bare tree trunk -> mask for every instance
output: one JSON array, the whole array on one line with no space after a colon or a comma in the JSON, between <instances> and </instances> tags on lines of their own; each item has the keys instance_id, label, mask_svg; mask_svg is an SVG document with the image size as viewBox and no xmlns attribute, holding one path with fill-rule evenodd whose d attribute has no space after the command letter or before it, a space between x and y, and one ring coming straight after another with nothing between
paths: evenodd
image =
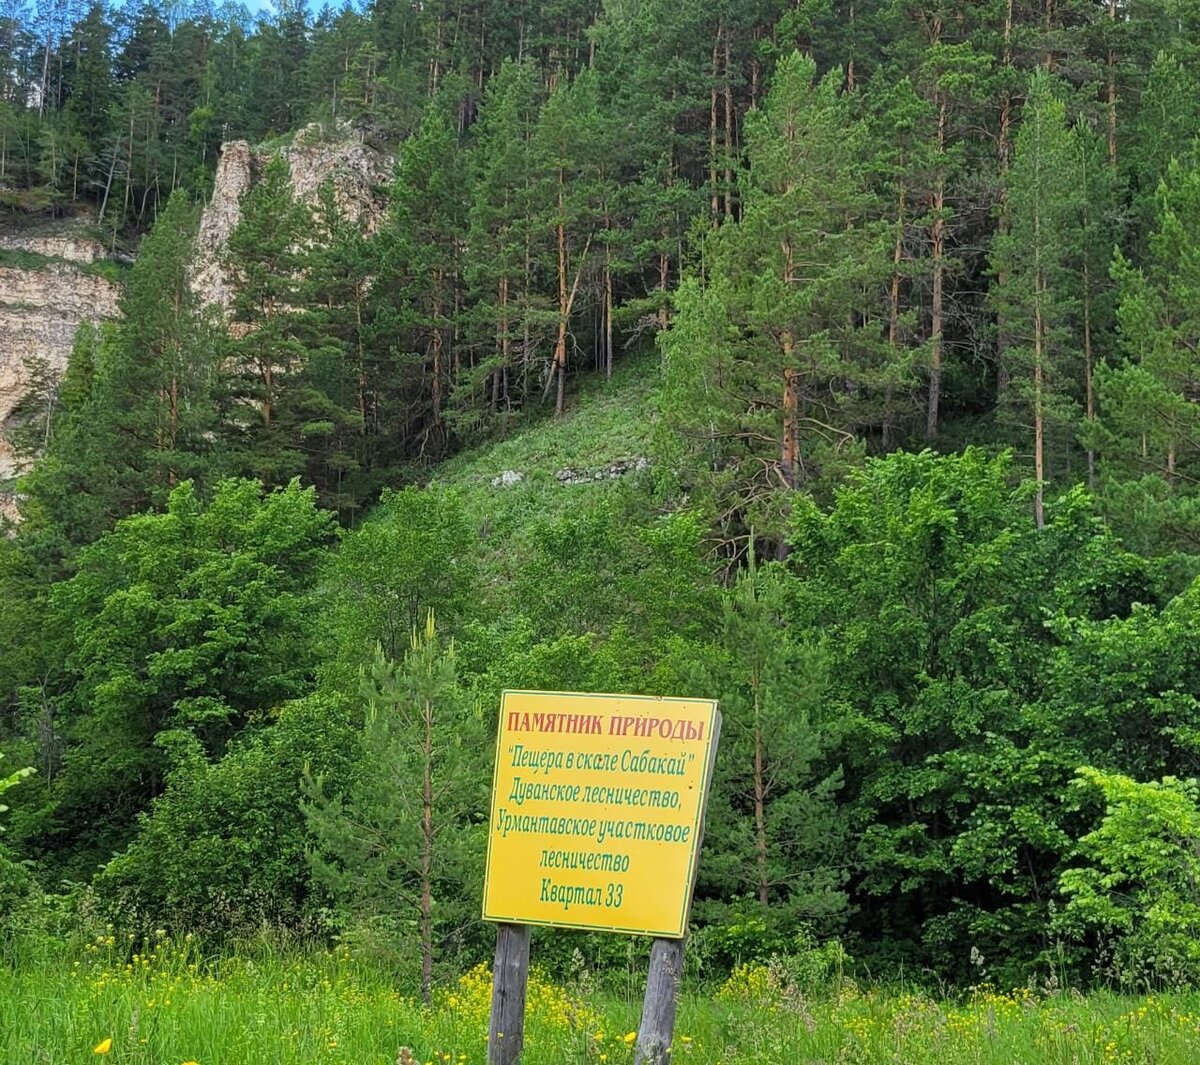
<instances>
[{"instance_id":1,"label":"bare tree trunk","mask_svg":"<svg viewBox=\"0 0 1200 1065\"><path fill-rule=\"evenodd\" d=\"M440 323L441 313L441 273L440 269L435 272L435 294L432 309L433 326L431 338L432 372L431 392L433 419L434 426L441 426L442 388L442 355L443 341Z\"/></svg>"},{"instance_id":2,"label":"bare tree trunk","mask_svg":"<svg viewBox=\"0 0 1200 1065\"><path fill-rule=\"evenodd\" d=\"M111 188L115 173L119 151L119 142L113 146L112 157L100 208L98 214L97 223L98 227L103 225L106 208Z\"/></svg>"},{"instance_id":3,"label":"bare tree trunk","mask_svg":"<svg viewBox=\"0 0 1200 1065\"><path fill-rule=\"evenodd\" d=\"M1091 314L1091 291L1088 265L1085 260L1083 267L1084 301L1084 365L1085 387L1085 418L1089 424L1095 421L1095 406ZM1087 472L1089 488L1095 489L1095 452L1089 441L1087 452Z\"/></svg>"},{"instance_id":4,"label":"bare tree trunk","mask_svg":"<svg viewBox=\"0 0 1200 1065\"><path fill-rule=\"evenodd\" d=\"M1039 269L1035 282L1036 292L1034 308L1033 414L1034 418L1034 455L1036 488L1034 504L1036 525L1039 530L1044 528L1044 492L1045 464L1044 443L1045 439L1044 402L1045 375L1044 370L1044 322L1042 301L1045 289L1044 277Z\"/></svg>"},{"instance_id":5,"label":"bare tree trunk","mask_svg":"<svg viewBox=\"0 0 1200 1065\"><path fill-rule=\"evenodd\" d=\"M854 92L856 83L855 78L855 68L853 50L851 50L847 58L846 73L846 87L848 92ZM850 3L848 10L848 20L850 31L850 39L853 40L855 32L855 8L853 3Z\"/></svg>"},{"instance_id":6,"label":"bare tree trunk","mask_svg":"<svg viewBox=\"0 0 1200 1065\"><path fill-rule=\"evenodd\" d=\"M357 404L360 415L361 425L360 433L365 434L367 426L365 356L363 338L363 293L360 285L356 284L355 291L357 369Z\"/></svg>"},{"instance_id":7,"label":"bare tree trunk","mask_svg":"<svg viewBox=\"0 0 1200 1065\"><path fill-rule=\"evenodd\" d=\"M261 371L264 387L264 393L262 411L263 424L265 428L270 429L272 423L273 409L273 370L269 356L261 365Z\"/></svg>"},{"instance_id":8,"label":"bare tree trunk","mask_svg":"<svg viewBox=\"0 0 1200 1065\"><path fill-rule=\"evenodd\" d=\"M124 207L123 216L127 218L132 190L132 160L134 129L134 112L131 106L130 111L130 121L125 184ZM116 228L114 225L114 243L115 239Z\"/></svg>"},{"instance_id":9,"label":"bare tree trunk","mask_svg":"<svg viewBox=\"0 0 1200 1065\"><path fill-rule=\"evenodd\" d=\"M944 299L945 189L945 177L942 162L946 138L947 103L943 95L940 101L937 140L939 167L934 192L932 230L932 251L933 269L931 307L931 364L925 435L931 441L937 437L939 426L939 412L943 357Z\"/></svg>"},{"instance_id":10,"label":"bare tree trunk","mask_svg":"<svg viewBox=\"0 0 1200 1065\"><path fill-rule=\"evenodd\" d=\"M903 259L903 245L906 223L906 203L907 189L902 180L898 200L895 241L893 247L893 272L889 287L888 344L894 353L899 347L899 333L901 274L901 266ZM893 383L889 380L886 387L885 402L882 417L881 442L884 449L889 450L892 444L893 422ZM903 153L899 164L905 165Z\"/></svg>"},{"instance_id":11,"label":"bare tree trunk","mask_svg":"<svg viewBox=\"0 0 1200 1065\"><path fill-rule=\"evenodd\" d=\"M561 415L564 409L565 389L565 375L567 360L568 305L567 300L567 270L565 240L565 225L561 221L556 228L558 291L559 310L553 368L552 372L557 374L557 389L555 409L556 415ZM562 211L562 187L560 181L559 206Z\"/></svg>"},{"instance_id":12,"label":"bare tree trunk","mask_svg":"<svg viewBox=\"0 0 1200 1065\"><path fill-rule=\"evenodd\" d=\"M612 270L607 250L604 275L604 309L605 331L604 339L605 373L607 379L611 379L613 368L614 355L613 334L613 315L614 299Z\"/></svg>"},{"instance_id":13,"label":"bare tree trunk","mask_svg":"<svg viewBox=\"0 0 1200 1065\"><path fill-rule=\"evenodd\" d=\"M1000 200L997 227L998 235L1002 237L1008 233L1008 210L1007 177L1011 155L1013 97L1006 89L1001 105L998 151L1000 186ZM996 349L997 361L997 391L1002 394L1008 386L1008 373L1006 354L1008 343L1006 323L1002 312L998 312ZM1007 71L1012 65L1012 42L1014 0L1007 0L1003 34L1002 65ZM1007 271L999 271L997 275L997 286L1003 290L1007 276Z\"/></svg>"},{"instance_id":14,"label":"bare tree trunk","mask_svg":"<svg viewBox=\"0 0 1200 1065\"><path fill-rule=\"evenodd\" d=\"M48 92L48 74L52 35L48 28L44 52L41 85L39 96L39 100L38 113L39 119L43 117L45 109L46 99Z\"/></svg>"},{"instance_id":15,"label":"bare tree trunk","mask_svg":"<svg viewBox=\"0 0 1200 1065\"><path fill-rule=\"evenodd\" d=\"M1046 41L1049 42L1053 20L1055 0L1044 0L1043 29ZM1053 72L1054 58L1053 52L1048 44L1043 59L1043 67L1048 72Z\"/></svg>"},{"instance_id":16,"label":"bare tree trunk","mask_svg":"<svg viewBox=\"0 0 1200 1065\"><path fill-rule=\"evenodd\" d=\"M764 907L769 906L769 888L767 842L765 819L765 786L763 736L761 718L760 695L756 683L754 696L755 700L754 750L754 781L757 883L759 903Z\"/></svg>"},{"instance_id":17,"label":"bare tree trunk","mask_svg":"<svg viewBox=\"0 0 1200 1065\"><path fill-rule=\"evenodd\" d=\"M428 1006L431 1002L433 955L432 914L432 871L434 839L432 810L433 806L432 773L433 747L433 709L430 700L425 700L424 707L422 822L421 884L420 914L421 930L421 985L423 1002Z\"/></svg>"},{"instance_id":18,"label":"bare tree trunk","mask_svg":"<svg viewBox=\"0 0 1200 1065\"><path fill-rule=\"evenodd\" d=\"M507 273L499 279L498 294L498 301L500 312L498 324L500 335L501 366L496 369L492 378L491 408L494 413L498 409L501 393L501 385L510 357L511 341L509 335L508 296L509 284Z\"/></svg>"},{"instance_id":19,"label":"bare tree trunk","mask_svg":"<svg viewBox=\"0 0 1200 1065\"><path fill-rule=\"evenodd\" d=\"M1115 167L1117 158L1117 119L1116 50L1111 46L1107 52L1106 62L1107 72L1107 144L1109 165ZM1117 18L1117 0L1109 0L1109 19L1115 25Z\"/></svg>"},{"instance_id":20,"label":"bare tree trunk","mask_svg":"<svg viewBox=\"0 0 1200 1065\"><path fill-rule=\"evenodd\" d=\"M719 200L717 154L718 124L718 59L722 29L718 24L717 38L713 45L711 63L709 144L710 224L714 227L718 224Z\"/></svg>"},{"instance_id":21,"label":"bare tree trunk","mask_svg":"<svg viewBox=\"0 0 1200 1065\"><path fill-rule=\"evenodd\" d=\"M724 180L724 205L725 217L730 218L733 214L733 190L734 186L733 165L733 135L734 119L733 96L731 74L731 51L730 34L727 30L724 47L724 74L725 80L723 92L724 110L724 147L725 157Z\"/></svg>"},{"instance_id":22,"label":"bare tree trunk","mask_svg":"<svg viewBox=\"0 0 1200 1065\"><path fill-rule=\"evenodd\" d=\"M782 398L783 420L780 445L780 467L783 480L789 489L794 489L798 483L797 468L799 455L798 438L798 388L799 370L786 365L783 372L783 394ZM785 360L790 361L794 348L794 342L790 333L785 333L783 340Z\"/></svg>"},{"instance_id":23,"label":"bare tree trunk","mask_svg":"<svg viewBox=\"0 0 1200 1065\"><path fill-rule=\"evenodd\" d=\"M658 290L662 295L662 301L658 314L659 328L666 328L668 319L666 300L666 294L668 290L670 271L670 257L668 252L662 250L658 257L658 265L659 281Z\"/></svg>"}]
</instances>

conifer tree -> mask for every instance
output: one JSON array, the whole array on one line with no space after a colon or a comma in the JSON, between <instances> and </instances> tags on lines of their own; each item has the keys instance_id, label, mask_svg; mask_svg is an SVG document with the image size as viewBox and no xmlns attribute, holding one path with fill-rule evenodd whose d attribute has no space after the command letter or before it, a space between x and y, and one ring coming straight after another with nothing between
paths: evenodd
<instances>
[{"instance_id":1,"label":"conifer tree","mask_svg":"<svg viewBox=\"0 0 1200 1065\"><path fill-rule=\"evenodd\" d=\"M305 351L296 334L300 295L301 241L310 233L310 213L294 199L287 161L278 155L269 162L261 181L251 186L241 200L241 213L223 252L222 263L231 291L226 407L223 417L226 447L233 471L260 478L264 485L283 484L303 469L304 460L298 444L297 378L303 368Z\"/></svg>"},{"instance_id":2,"label":"conifer tree","mask_svg":"<svg viewBox=\"0 0 1200 1065\"><path fill-rule=\"evenodd\" d=\"M1135 119L1131 124L1132 143L1122 160L1124 169L1128 172L1135 209L1134 251L1144 253L1156 221L1158 187L1166 176L1172 160L1196 159L1196 139L1200 134L1200 71L1187 68L1172 53L1160 52L1155 58L1146 78Z\"/></svg>"},{"instance_id":3,"label":"conifer tree","mask_svg":"<svg viewBox=\"0 0 1200 1065\"><path fill-rule=\"evenodd\" d=\"M524 398L535 336L533 257L534 227L531 190L534 174L531 143L537 115L538 74L530 62L516 63L506 61L490 83L475 133L473 197L470 209L467 275L479 353L472 378L468 379L469 393L458 400L459 409L488 407L495 414L502 406L520 405Z\"/></svg>"},{"instance_id":4,"label":"conifer tree","mask_svg":"<svg viewBox=\"0 0 1200 1065\"><path fill-rule=\"evenodd\" d=\"M447 113L445 97L432 102L417 133L404 144L391 197L391 208L379 235L379 276L373 288L381 327L390 335L396 358L392 372L393 386L401 388L399 402L415 380L420 391L408 417L407 436L420 456L437 457L449 444L444 412L446 398L463 369L457 318L461 294L461 247L466 227L467 191L465 163Z\"/></svg>"},{"instance_id":5,"label":"conifer tree","mask_svg":"<svg viewBox=\"0 0 1200 1065\"><path fill-rule=\"evenodd\" d=\"M323 504L338 510L343 516L352 516L370 495L380 476L381 451L389 446L379 427L379 397L385 388L371 338L370 290L376 259L363 219L351 219L339 208L331 181L320 188L313 216L312 245L307 249L299 294L303 307L296 331L305 348L302 388L303 419L300 428L308 479L317 486Z\"/></svg>"},{"instance_id":6,"label":"conifer tree","mask_svg":"<svg viewBox=\"0 0 1200 1065\"><path fill-rule=\"evenodd\" d=\"M1097 444L1110 506L1129 493L1120 484L1144 479L1142 523L1159 526L1163 541L1152 548L1194 540L1198 526L1192 491L1200 449L1200 371L1195 354L1200 338L1200 268L1195 251L1200 239L1200 169L1175 162L1157 193L1157 223L1149 238L1150 255L1144 266L1137 266L1118 251L1112 270L1119 297L1117 317L1123 361L1098 374L1099 422L1092 440ZM1138 520L1134 513L1119 517Z\"/></svg>"},{"instance_id":7,"label":"conifer tree","mask_svg":"<svg viewBox=\"0 0 1200 1065\"><path fill-rule=\"evenodd\" d=\"M838 858L847 826L834 801L842 780L840 770L826 771L821 764L824 753L836 743L836 730L821 721L821 706L827 683L828 658L819 644L804 644L783 633L784 582L773 568L757 568L752 564L726 595L717 653L701 684L720 696L723 717L720 781L709 806L709 839L702 877L727 897L753 897L775 924L819 923L826 932L845 914L845 875Z\"/></svg>"},{"instance_id":8,"label":"conifer tree","mask_svg":"<svg viewBox=\"0 0 1200 1065\"><path fill-rule=\"evenodd\" d=\"M1050 473L1047 466L1048 432L1053 429L1067 430L1073 416L1068 385L1069 329L1074 299L1068 268L1072 257L1078 191L1072 179L1075 148L1062 101L1056 94L1055 81L1042 71L1032 77L1014 153L1008 188L1009 230L996 238L991 266L1002 279L992 295L998 312L1003 313L1014 344L1008 353L1014 367L1020 367L1025 373L1012 379L1005 400L1029 442L1035 481L1034 513L1038 529L1044 526L1044 489Z\"/></svg>"},{"instance_id":9,"label":"conifer tree","mask_svg":"<svg viewBox=\"0 0 1200 1065\"><path fill-rule=\"evenodd\" d=\"M52 413L25 441L40 460L28 476L26 512L38 524L49 521L72 544L88 543L126 515L164 502L169 490L182 479L210 480L216 464L212 443L215 420L217 338L197 306L189 275L196 214L181 190L171 198L155 229L147 236L121 299L122 320L99 329L81 328L65 376L48 406Z\"/></svg>"},{"instance_id":10,"label":"conifer tree","mask_svg":"<svg viewBox=\"0 0 1200 1065\"><path fill-rule=\"evenodd\" d=\"M457 681L453 646L441 647L431 611L422 630L413 630L410 649L400 664L378 651L361 687L365 709L358 774L352 782L306 780L304 809L317 844L309 854L314 877L343 908L351 920L397 926L415 913L419 934L421 988L424 1002L430 1002L437 942L439 955L460 931L463 920L477 917L476 907L465 899L477 894L481 837L475 818L484 797L477 765L467 757L483 736L479 718L469 709Z\"/></svg>"},{"instance_id":11,"label":"conifer tree","mask_svg":"<svg viewBox=\"0 0 1200 1065\"><path fill-rule=\"evenodd\" d=\"M887 387L879 370L884 338L873 307L888 269L889 242L872 217L874 207L865 174L863 127L851 118L836 70L816 83L813 61L795 54L780 63L764 108L747 118L749 173L742 192L743 217L716 230L707 249L707 274L684 285L678 294L676 324L665 339L667 370L663 447L691 453L673 456L713 493L720 525L754 522L768 537L780 537L789 492L842 468L859 449L857 432L879 413L871 399Z\"/></svg>"},{"instance_id":12,"label":"conifer tree","mask_svg":"<svg viewBox=\"0 0 1200 1065\"><path fill-rule=\"evenodd\" d=\"M555 414L563 414L568 355L574 340L572 321L584 277L589 268L601 219L601 206L604 196L600 158L605 146L601 132L597 80L592 72L584 72L572 83L561 82L550 95L540 113L534 137L535 166L540 178L535 188L539 223L550 242L549 254L555 294L554 341L553 352L545 374L544 395L555 387Z\"/></svg>"}]
</instances>

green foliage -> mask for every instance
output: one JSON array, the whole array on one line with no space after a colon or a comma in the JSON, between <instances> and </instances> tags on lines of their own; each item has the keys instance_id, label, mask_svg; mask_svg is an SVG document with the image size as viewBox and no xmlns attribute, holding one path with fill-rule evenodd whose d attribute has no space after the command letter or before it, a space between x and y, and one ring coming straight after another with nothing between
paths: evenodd
<instances>
[{"instance_id":1,"label":"green foliage","mask_svg":"<svg viewBox=\"0 0 1200 1065\"><path fill-rule=\"evenodd\" d=\"M106 848L125 841L137 815L162 788L176 748L183 754L197 746L213 756L266 710L307 691L315 669L315 637L309 616L308 595L321 551L332 540L332 519L316 509L313 491L294 484L266 495L253 481L225 481L206 505L187 481L171 492L165 513L129 517L81 554L75 576L55 586L50 608L71 634L66 664L72 680L65 775L56 790L53 823L45 831L66 854L97 860Z\"/></svg>"},{"instance_id":2,"label":"green foliage","mask_svg":"<svg viewBox=\"0 0 1200 1065\"><path fill-rule=\"evenodd\" d=\"M162 504L171 488L187 477L204 483L215 479L212 445L216 342L191 287L190 267L197 214L183 192L177 192L167 203L158 223L146 238L121 299L122 321L98 330L80 329L60 387L46 380L27 401L37 413L16 443L28 456L41 458L22 482L22 515L29 527L22 538L44 538L65 554L109 530L118 519L147 507Z\"/></svg>"},{"instance_id":3,"label":"green foliage","mask_svg":"<svg viewBox=\"0 0 1200 1065\"><path fill-rule=\"evenodd\" d=\"M867 289L883 277L881 232L870 216L872 203L863 161L866 129L854 119L836 71L818 80L814 62L797 54L782 61L763 109L749 115L746 145L751 167L742 192L744 207L739 222L728 221L713 234L706 251L704 276L685 283L677 297L678 321L663 341L666 375L660 458L679 469L686 486L698 489L714 511L720 534L729 539L752 524L770 538L782 538L790 489L836 477L857 452L856 434L866 425L857 403L884 383L873 366L878 335L861 320Z\"/></svg>"},{"instance_id":4,"label":"green foliage","mask_svg":"<svg viewBox=\"0 0 1200 1065\"><path fill-rule=\"evenodd\" d=\"M314 931L322 927L317 902L311 898L305 855L311 841L297 800L303 775L312 772L341 775L351 771L352 730L345 702L325 696L312 696L285 704L234 744L219 758L211 759L187 736L172 737L175 762L168 773L165 790L141 819L135 840L103 866L94 883L109 910L118 915L124 924L146 928L167 927L198 934L209 940L253 934L265 927Z\"/></svg>"},{"instance_id":5,"label":"green foliage","mask_svg":"<svg viewBox=\"0 0 1200 1065\"><path fill-rule=\"evenodd\" d=\"M845 776L841 800L859 833L850 885L857 898L887 900L864 907L853 926L863 940L856 953L884 936L898 953L877 955L872 966L888 966L921 955L966 979L971 945L987 957L1032 958L1051 945L1044 939L1052 885L1071 848L1077 827L1063 800L1075 768L1093 758L1118 756L1112 736L1070 724L1079 716L1078 678L1089 668L1070 661L1065 645L1074 626L1118 626L1134 601L1154 602L1153 583L1143 563L1119 550L1082 497L1069 495L1048 505L1047 526L1040 534L1027 514L1028 491L1008 484L1009 462L970 451L961 456L898 455L871 464L844 487L827 515L811 505L797 510L792 541L795 583L788 591L790 627L823 634L831 656L824 712L844 737L831 755Z\"/></svg>"},{"instance_id":6,"label":"green foliage","mask_svg":"<svg viewBox=\"0 0 1200 1065\"><path fill-rule=\"evenodd\" d=\"M878 3L691 0L430 3L321 10L43 4L0 11L0 205L12 237L0 270L99 272L123 284L120 320L80 329L66 373L36 358L5 434L26 464L2 502L21 518L0 541L0 739L38 778L15 792L6 841L45 883L100 874L105 903L218 934L263 921L309 930L319 911L297 783L305 765L392 830L409 890L420 799L360 780L359 763L413 776L414 692L438 692L434 775L454 765L452 836L471 841L489 752L482 725L504 686L720 695L727 721L696 911L712 965L766 953L802 959L764 984L784 1004L826 948L803 937L841 934L874 971L927 967L956 980L1023 979L1058 956L1085 972L1105 948L1131 956L1138 920L1095 909L1070 943L1055 941L1056 887L1082 857L1107 877L1100 851L1078 850L1105 822L1071 783L1080 765L1143 781L1198 775L1196 397L1200 6L1193 0ZM340 934L418 936L427 962L436 926L459 958L483 949L465 903L476 862L446 851L426 912L397 918L340 864L337 845L319 876ZM193 288L194 203L208 202L222 141L257 143L237 223L219 256L229 304L204 310ZM110 261L69 266L21 249L63 219L104 241ZM345 171L370 152L398 163L371 210ZM430 638L399 664L430 609L457 647L453 667ZM803 1057L777 1033L752 1030L762 1060ZM1191 965L1183 937L1161 924L1175 966ZM633 956L610 942L594 955L617 968ZM547 955L563 961L573 940L547 935ZM843 1047L805 1045L809 1057L834 1060ZM20 330L33 308L7 308ZM737 1025L711 1045L739 1045Z\"/></svg>"},{"instance_id":7,"label":"green foliage","mask_svg":"<svg viewBox=\"0 0 1200 1065\"><path fill-rule=\"evenodd\" d=\"M0 844L0 932L7 931L10 919L20 904L27 899L31 884L31 877L27 868L13 859L1 841ZM31 767L27 767L0 778L0 796L17 785L20 781L34 772ZM0 801L0 815L7 811L8 807ZM4 833L4 827L0 823L0 834Z\"/></svg>"},{"instance_id":8,"label":"green foliage","mask_svg":"<svg viewBox=\"0 0 1200 1065\"><path fill-rule=\"evenodd\" d=\"M262 181L252 186L241 201L241 215L223 250L222 265L228 277L232 296L230 315L232 330L226 345L231 371L223 377L227 391L224 424L230 467L242 476L257 476L266 484L284 484L304 469L301 428L307 414L301 381L306 353L297 335L300 294L299 270L303 260L298 246L311 226L310 212L294 198L288 164L281 155L269 162Z\"/></svg>"},{"instance_id":9,"label":"green foliage","mask_svg":"<svg viewBox=\"0 0 1200 1065\"><path fill-rule=\"evenodd\" d=\"M1155 199L1156 216L1145 266L1136 267L1118 250L1112 266L1119 297L1117 316L1124 359L1105 369L1098 381L1100 417L1095 436L1103 471L1117 500L1143 477L1146 491L1167 503L1152 523L1129 521L1117 504L1112 508L1119 528L1127 528L1152 550L1162 551L1195 543L1200 532L1194 525L1195 496L1190 487L1200 448L1200 429L1194 399L1194 348L1200 332L1194 297L1200 285L1200 269L1195 260L1195 242L1200 233L1195 217L1200 206L1200 170L1172 163Z\"/></svg>"},{"instance_id":10,"label":"green foliage","mask_svg":"<svg viewBox=\"0 0 1200 1065\"><path fill-rule=\"evenodd\" d=\"M1071 378L1080 379L1066 359L1070 344L1068 324L1074 301L1068 281L1077 230L1078 186L1072 179L1072 165L1078 150L1066 120L1066 104L1059 98L1054 80L1041 71L1031 79L1008 182L1009 229L997 237L991 263L1000 281L994 290L995 305L1011 342L1004 355L1009 382L1002 400L1006 417L1032 429L1032 447L1022 446L1033 455L1035 484L1034 509L1039 528L1044 522L1043 484L1047 479L1049 447L1058 436L1070 442L1073 416Z\"/></svg>"},{"instance_id":11,"label":"green foliage","mask_svg":"<svg viewBox=\"0 0 1200 1065\"><path fill-rule=\"evenodd\" d=\"M1099 826L1079 841L1079 856L1088 864L1062 872L1058 886L1068 902L1058 917L1058 925L1070 934L1098 936L1108 968L1106 972L1123 985L1191 986L1200 974L1200 811L1196 783L1167 776L1159 782L1140 783L1122 774L1086 767L1079 770L1076 783L1080 791L1100 793L1106 808Z\"/></svg>"},{"instance_id":12,"label":"green foliage","mask_svg":"<svg viewBox=\"0 0 1200 1065\"><path fill-rule=\"evenodd\" d=\"M471 552L477 538L459 500L451 490L410 488L385 495L372 519L344 537L338 552L328 563L325 595L336 657L329 667L340 672L335 681L349 687L360 666L368 664L377 644L389 659L402 657L414 631L433 609L437 611L443 631L453 634L474 609L476 561Z\"/></svg>"},{"instance_id":13,"label":"green foliage","mask_svg":"<svg viewBox=\"0 0 1200 1065\"><path fill-rule=\"evenodd\" d=\"M415 927L422 959L422 992L429 1001L436 950L438 964L450 962L471 936L481 890L486 789L476 751L484 736L481 715L471 707L458 685L453 646L440 647L431 611L423 631L410 630L410 649L399 664L379 648L361 683L364 721L348 771L332 776L306 770L304 811L314 842L308 853L314 882L330 896L342 927L374 925L386 935Z\"/></svg>"},{"instance_id":14,"label":"green foliage","mask_svg":"<svg viewBox=\"0 0 1200 1065\"><path fill-rule=\"evenodd\" d=\"M34 772L33 768L28 767L17 770L5 777L0 777L0 796L9 789L17 785L20 781ZM0 803L0 813L4 812L9 808ZM4 757L1 753L0 757Z\"/></svg>"},{"instance_id":15,"label":"green foliage","mask_svg":"<svg viewBox=\"0 0 1200 1065\"><path fill-rule=\"evenodd\" d=\"M777 951L766 944L789 938L800 928L816 928L824 935L838 930L845 916L849 823L835 801L843 782L840 768L830 768L825 758L838 747L842 723L827 711L830 657L821 642L792 637L784 621L787 579L778 567L750 568L727 594L712 663L699 663L691 688L719 697L723 716L720 757L706 824L706 856L699 882L702 914L729 932L730 916L749 907L737 900L754 898L759 909L744 918L761 929L764 956Z\"/></svg>"}]
</instances>

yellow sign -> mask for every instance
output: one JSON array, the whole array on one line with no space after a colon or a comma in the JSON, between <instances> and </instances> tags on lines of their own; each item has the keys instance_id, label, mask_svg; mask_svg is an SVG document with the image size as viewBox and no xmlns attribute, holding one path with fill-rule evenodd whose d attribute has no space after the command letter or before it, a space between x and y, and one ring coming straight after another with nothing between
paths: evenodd
<instances>
[{"instance_id":1,"label":"yellow sign","mask_svg":"<svg viewBox=\"0 0 1200 1065\"><path fill-rule=\"evenodd\" d=\"M501 701L483 907L483 919L679 938L686 930L709 783L721 720L715 701L611 695L505 691Z\"/></svg>"}]
</instances>

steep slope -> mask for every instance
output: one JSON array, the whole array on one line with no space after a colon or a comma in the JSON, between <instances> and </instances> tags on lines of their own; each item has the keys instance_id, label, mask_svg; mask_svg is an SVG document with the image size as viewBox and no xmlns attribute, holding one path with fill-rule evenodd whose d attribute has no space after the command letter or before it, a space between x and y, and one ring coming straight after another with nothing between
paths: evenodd
<instances>
[{"instance_id":1,"label":"steep slope","mask_svg":"<svg viewBox=\"0 0 1200 1065\"><path fill-rule=\"evenodd\" d=\"M658 412L659 382L653 353L622 362L611 381L591 380L580 390L564 417L547 416L518 431L509 439L485 445L451 459L439 467L434 482L454 488L489 543L489 554L498 562L523 555L518 547L531 522L578 507L598 496L649 472L650 442Z\"/></svg>"}]
</instances>

